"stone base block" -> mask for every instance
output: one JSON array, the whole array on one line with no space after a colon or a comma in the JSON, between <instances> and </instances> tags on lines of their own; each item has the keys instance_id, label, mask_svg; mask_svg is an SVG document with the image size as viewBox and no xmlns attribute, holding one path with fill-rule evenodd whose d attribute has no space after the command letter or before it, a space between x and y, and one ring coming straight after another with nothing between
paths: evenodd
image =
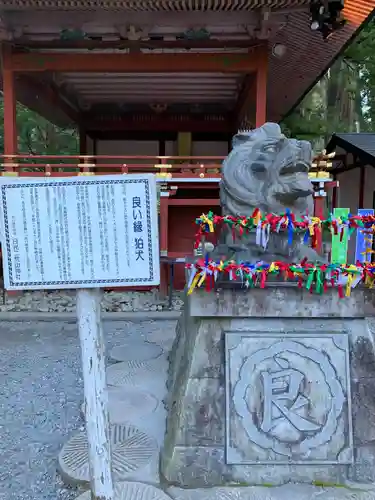
<instances>
[{"instance_id":1,"label":"stone base block","mask_svg":"<svg viewBox=\"0 0 375 500\"><path fill-rule=\"evenodd\" d=\"M371 471L375 462L375 418L375 401L373 388L375 381L375 357L374 353L375 311L373 292L354 289L350 298L340 300L335 289L322 296L312 295L298 288L275 287L264 290L237 291L227 290L210 294L197 292L187 299L184 313L178 323L176 339L169 357L167 430L161 458L161 473L167 483L188 488L221 486L230 484L263 485L273 486L293 482L343 485L350 481L372 483L375 477Z\"/></svg>"}]
</instances>

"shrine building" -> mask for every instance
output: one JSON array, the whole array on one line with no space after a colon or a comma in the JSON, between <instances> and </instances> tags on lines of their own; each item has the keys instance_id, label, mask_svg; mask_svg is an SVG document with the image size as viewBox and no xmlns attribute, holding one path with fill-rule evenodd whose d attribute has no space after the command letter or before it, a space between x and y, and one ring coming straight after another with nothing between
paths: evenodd
<instances>
[{"instance_id":1,"label":"shrine building","mask_svg":"<svg viewBox=\"0 0 375 500\"><path fill-rule=\"evenodd\" d=\"M266 121L278 122L294 109L371 17L375 8L375 0L54 0L2 0L0 9L2 64L2 85L4 104L4 136L3 175L50 176L154 172L160 184L160 252L163 259L178 259L192 253L195 228L192 221L203 212L218 209L221 161L230 151L232 135L239 129L260 126ZM16 112L16 100L58 125L75 127L79 130L80 154L75 156L33 156L33 165L27 151L18 151ZM316 177L317 194L322 196L333 179ZM183 265L175 273L175 285L180 288L184 282ZM167 283L167 267L162 267L162 287Z\"/></svg>"}]
</instances>

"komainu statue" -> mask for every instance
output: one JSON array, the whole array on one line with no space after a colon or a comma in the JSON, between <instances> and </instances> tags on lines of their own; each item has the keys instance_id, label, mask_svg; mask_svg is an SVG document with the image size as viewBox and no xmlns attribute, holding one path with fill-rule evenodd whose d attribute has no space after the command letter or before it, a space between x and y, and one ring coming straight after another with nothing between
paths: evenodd
<instances>
[{"instance_id":1,"label":"komainu statue","mask_svg":"<svg viewBox=\"0 0 375 500\"><path fill-rule=\"evenodd\" d=\"M261 127L252 131L239 133L233 138L233 149L223 163L220 196L223 215L242 216L251 216L257 207L265 214L272 213L279 215L289 209L297 216L313 214L313 187L307 175L312 162L312 152L310 142L285 138L278 124L267 123ZM295 263L306 257L311 261L322 260L314 250L303 243L303 235L294 233L292 245L285 231L271 233L266 247L257 244L255 232L233 238L233 233L224 229L220 243L214 251L214 257L223 256L244 261L255 261L262 260L269 261L282 260Z\"/></svg>"}]
</instances>

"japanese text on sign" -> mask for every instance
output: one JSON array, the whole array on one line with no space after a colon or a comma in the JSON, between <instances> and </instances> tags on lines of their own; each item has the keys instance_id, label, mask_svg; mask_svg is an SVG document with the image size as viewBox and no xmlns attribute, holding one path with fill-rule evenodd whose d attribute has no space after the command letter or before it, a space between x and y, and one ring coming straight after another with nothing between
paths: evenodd
<instances>
[{"instance_id":1,"label":"japanese text on sign","mask_svg":"<svg viewBox=\"0 0 375 500\"><path fill-rule=\"evenodd\" d=\"M159 256L157 218L156 183L153 175L128 176L98 176L88 179L71 178L34 180L6 180L1 183L1 200L5 283L7 289L31 289L153 285L159 283Z\"/></svg>"}]
</instances>

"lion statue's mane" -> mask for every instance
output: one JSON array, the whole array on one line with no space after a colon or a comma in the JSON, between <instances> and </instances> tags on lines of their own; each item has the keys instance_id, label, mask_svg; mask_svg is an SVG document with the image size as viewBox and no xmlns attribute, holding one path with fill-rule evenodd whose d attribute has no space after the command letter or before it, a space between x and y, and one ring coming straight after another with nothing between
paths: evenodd
<instances>
[{"instance_id":1,"label":"lion statue's mane","mask_svg":"<svg viewBox=\"0 0 375 500\"><path fill-rule=\"evenodd\" d=\"M250 216L257 207L264 213L284 214L287 208L297 216L313 214L313 187L308 177L308 173L312 160L312 150L309 142L285 138L278 124L267 123L261 127L252 131L239 133L233 139L233 149L224 161L220 186L220 197L223 215L242 216ZM255 234L250 234L243 238L237 236L234 241L231 231L223 231L221 242L213 252L223 254L235 254L237 259L246 260L285 260L292 262L306 258L316 260L322 260L315 251L303 243L301 235L295 235L291 245L284 233L272 233L266 250L255 243Z\"/></svg>"}]
</instances>

